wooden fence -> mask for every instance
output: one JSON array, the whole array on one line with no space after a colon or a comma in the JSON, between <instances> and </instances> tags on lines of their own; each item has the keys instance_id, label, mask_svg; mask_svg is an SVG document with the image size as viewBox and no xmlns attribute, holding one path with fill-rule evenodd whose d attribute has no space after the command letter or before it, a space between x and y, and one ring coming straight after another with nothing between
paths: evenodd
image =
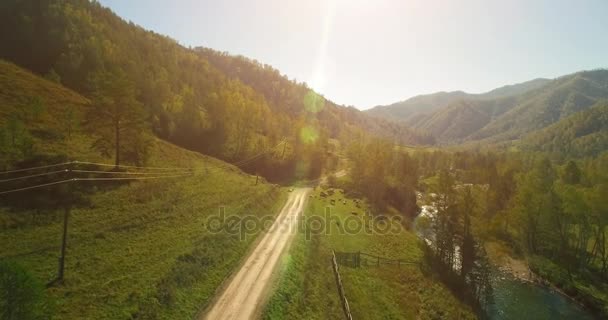
<instances>
[{"instance_id":1,"label":"wooden fence","mask_svg":"<svg viewBox=\"0 0 608 320\"><path fill-rule=\"evenodd\" d=\"M394 265L399 267L403 265L419 265L419 262L408 261L403 259L392 259L369 254L361 252L334 252L338 264L354 268L387 265Z\"/></svg>"},{"instance_id":2,"label":"wooden fence","mask_svg":"<svg viewBox=\"0 0 608 320\"><path fill-rule=\"evenodd\" d=\"M345 316L346 320L351 320L353 319L350 310L347 298L346 297L339 272L338 264L336 258L336 254L333 250L332 253L332 265L340 297L341 302Z\"/></svg>"},{"instance_id":3,"label":"wooden fence","mask_svg":"<svg viewBox=\"0 0 608 320\"><path fill-rule=\"evenodd\" d=\"M332 266L343 310L347 320L353 320L348 302L344 290L340 274L338 264L355 268L370 266L395 265L399 267L403 265L420 265L419 262L408 261L403 259L393 259L382 257L360 252L336 252L332 249Z\"/></svg>"}]
</instances>

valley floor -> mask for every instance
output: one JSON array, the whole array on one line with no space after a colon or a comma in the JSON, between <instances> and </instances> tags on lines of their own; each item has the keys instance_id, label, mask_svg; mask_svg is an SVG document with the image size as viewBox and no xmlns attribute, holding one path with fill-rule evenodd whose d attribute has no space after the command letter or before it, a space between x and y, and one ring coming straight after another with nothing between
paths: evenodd
<instances>
[{"instance_id":1,"label":"valley floor","mask_svg":"<svg viewBox=\"0 0 608 320\"><path fill-rule=\"evenodd\" d=\"M393 259L399 258L410 261L421 261L422 255L416 235L405 228L394 234L367 233L363 229L358 232L345 232L345 222L365 217L368 207L364 202L346 197L341 190L334 190L333 195L323 197L328 191L319 187L314 190L309 205L303 214L309 224L324 223L323 229L310 228L319 232L301 232L297 234L291 249L283 261L280 279L276 285L276 289L265 309L263 315L263 319L340 319L344 317L330 261L331 251L355 252L359 251ZM470 308L460 302L437 280L425 275L417 266L394 266L380 265L355 268L340 265L340 272L352 314L354 319L474 319L475 317ZM326 218L326 207L330 211L331 219Z\"/></svg>"}]
</instances>

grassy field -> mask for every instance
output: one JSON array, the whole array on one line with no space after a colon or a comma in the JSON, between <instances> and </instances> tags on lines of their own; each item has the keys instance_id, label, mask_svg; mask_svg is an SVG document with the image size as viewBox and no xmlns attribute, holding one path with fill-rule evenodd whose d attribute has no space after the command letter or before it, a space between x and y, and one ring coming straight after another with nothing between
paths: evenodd
<instances>
[{"instance_id":1,"label":"grassy field","mask_svg":"<svg viewBox=\"0 0 608 320\"><path fill-rule=\"evenodd\" d=\"M149 157L144 165L150 166L195 168L192 176L109 185L105 182L97 182L98 191L90 196L90 204L72 209L70 218L65 280L64 284L47 289L45 293L53 306L55 319L186 319L194 317L211 299L222 283L238 265L254 240L259 230L243 239L238 235L225 232L213 233L208 230L208 218L224 206L226 215L275 215L286 198L286 190L262 180L256 185L255 178L224 162L179 148L161 140L151 138ZM21 124L16 133L27 132L35 154L68 154L71 160L112 163L112 159L106 158L91 148L93 138L80 123L89 100L57 84L38 77L11 64L0 61L0 125L4 126L9 119L18 119ZM35 212L0 207L0 261L13 261L24 268L43 284L56 278L62 230L62 212L45 211L33 218ZM66 138L65 126L69 121L73 126L70 137ZM10 189L10 185L2 184L0 190ZM78 181L76 187L90 182Z\"/></svg>"},{"instance_id":2,"label":"grassy field","mask_svg":"<svg viewBox=\"0 0 608 320\"><path fill-rule=\"evenodd\" d=\"M241 242L238 235L209 232L206 227L207 217L217 213L222 205L228 215L258 215L275 214L285 199L285 190L274 185L262 183L254 186L255 178L216 161L183 150L180 161L183 165L189 161L197 170L193 177L134 183L92 195L90 206L72 210L65 285L47 290L56 304L56 316L61 319L94 318L127 318L136 314L145 318L190 318L211 299L216 289L237 265L248 249L254 237L250 236ZM0 257L18 262L43 282L51 281L56 274L61 234L61 215L55 214L42 225L23 224L3 229L0 235ZM164 163L173 157L180 157L178 150L167 150L170 146L158 141L157 163ZM27 216L28 212L11 212L5 209L0 211L5 220L13 221L13 215Z\"/></svg>"},{"instance_id":3,"label":"grassy field","mask_svg":"<svg viewBox=\"0 0 608 320\"><path fill-rule=\"evenodd\" d=\"M189 158L198 169L193 177L134 183L93 195L89 207L72 210L65 285L47 290L56 305L56 319L75 319L128 318L136 314L143 318L190 318L211 299L216 289L237 265L248 249L254 237L250 236L241 242L238 235L209 232L206 227L206 219L224 206L227 214L243 215L248 214L258 215L275 214L286 197L281 187L264 183L254 186L255 178L215 161L184 151L182 162ZM51 281L56 274L61 234L61 218L56 214L46 223L34 226L28 224L2 229L0 236L0 257L18 262L43 282ZM0 215L9 221L13 215L27 215L27 212L13 212L1 210ZM173 150L165 155L154 153L159 157L180 156ZM160 142L159 150L166 151Z\"/></svg>"},{"instance_id":4,"label":"grassy field","mask_svg":"<svg viewBox=\"0 0 608 320\"><path fill-rule=\"evenodd\" d=\"M363 231L353 234L345 233L345 222L353 217L363 217L368 207L363 203L359 209L353 199L348 199L339 191L325 198L320 196L321 189L317 187L305 212L306 218L325 217L325 208L329 207L336 218L331 221L328 232L306 234L298 233L290 250L285 259L275 293L271 297L263 315L264 319L338 319L344 316L341 307L335 281L330 264L331 250L342 251L359 251L390 258L420 261L422 256L417 237L407 230L394 234L367 234ZM389 266L353 268L341 266L340 271L354 319L468 319L475 318L468 307L462 304L444 287L437 281L424 275L417 266ZM335 205L330 205L333 198Z\"/></svg>"}]
</instances>

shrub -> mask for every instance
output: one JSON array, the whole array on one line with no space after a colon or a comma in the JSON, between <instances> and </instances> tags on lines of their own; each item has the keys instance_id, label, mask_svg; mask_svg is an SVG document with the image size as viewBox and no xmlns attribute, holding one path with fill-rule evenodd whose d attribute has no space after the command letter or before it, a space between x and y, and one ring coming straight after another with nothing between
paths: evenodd
<instances>
[{"instance_id":1,"label":"shrub","mask_svg":"<svg viewBox=\"0 0 608 320\"><path fill-rule=\"evenodd\" d=\"M0 261L0 319L5 320L10 320L17 319L21 320L38 319L49 319L51 316L50 307L45 298L45 294L43 286L24 269L18 265L14 263L6 261Z\"/></svg>"}]
</instances>

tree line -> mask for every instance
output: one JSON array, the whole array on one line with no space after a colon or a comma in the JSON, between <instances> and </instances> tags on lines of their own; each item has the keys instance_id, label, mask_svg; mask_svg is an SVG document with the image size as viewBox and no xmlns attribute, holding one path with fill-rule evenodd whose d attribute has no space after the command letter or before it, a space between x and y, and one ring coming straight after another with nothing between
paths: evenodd
<instances>
[{"instance_id":1,"label":"tree line","mask_svg":"<svg viewBox=\"0 0 608 320\"><path fill-rule=\"evenodd\" d=\"M474 198L462 201L463 205L475 204L477 213L470 216L473 233L482 243L486 241L498 241L506 244L527 260L532 270L540 277L554 284L598 313L605 315L605 307L608 303L601 295L608 287L608 254L606 237L608 232L608 178L605 167L608 162L608 153L604 152L597 156L575 160L553 159L542 153L518 152L436 151L418 155L422 159L420 169L423 175L436 177L440 181L446 181L446 167L457 184L473 186ZM445 242L454 241L449 236L457 233L448 230ZM449 199L437 201L442 204ZM447 255L448 265L451 258Z\"/></svg>"}]
</instances>

